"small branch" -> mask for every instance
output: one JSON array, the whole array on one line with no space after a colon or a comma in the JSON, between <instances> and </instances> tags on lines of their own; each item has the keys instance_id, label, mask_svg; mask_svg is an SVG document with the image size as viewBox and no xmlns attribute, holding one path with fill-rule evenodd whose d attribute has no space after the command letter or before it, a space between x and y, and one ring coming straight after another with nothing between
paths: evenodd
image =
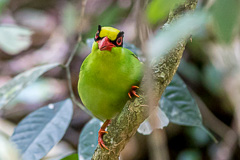
<instances>
[{"instance_id":1,"label":"small branch","mask_svg":"<svg viewBox=\"0 0 240 160\"><path fill-rule=\"evenodd\" d=\"M85 9L85 5L86 7L87 0L83 0L81 6L81 12L79 26L79 31L78 40L74 47L73 51L70 53L70 57L69 58L64 66L65 70L66 68L67 79L70 95L71 99L73 102L74 103L84 111L90 115L92 115L82 104L78 102L75 96L73 91L71 78L70 65L72 61L73 58L77 52L80 47L80 44L82 40L82 25Z\"/></svg>"},{"instance_id":2,"label":"small branch","mask_svg":"<svg viewBox=\"0 0 240 160\"><path fill-rule=\"evenodd\" d=\"M123 110L117 117L113 119L111 124L109 125L108 130L109 134L104 135L104 141L110 150L104 150L99 147L98 146L91 160L118 160L120 153L123 149L129 140L136 132L140 124L148 117L149 107L146 98L146 92L142 89L145 88L146 76L145 76L138 92L141 97L128 101ZM153 86L154 90L152 92L153 103L154 102L153 106L158 106L158 102L163 92L172 79L177 69L181 59L186 44L186 40L181 40L178 44L175 49L172 50L160 60L156 60L151 67L153 73ZM187 11L194 10L197 4L197 0L187 0L186 2L175 10L170 13L168 22L166 23L170 23L176 19ZM169 25L165 25L166 28Z\"/></svg>"}]
</instances>

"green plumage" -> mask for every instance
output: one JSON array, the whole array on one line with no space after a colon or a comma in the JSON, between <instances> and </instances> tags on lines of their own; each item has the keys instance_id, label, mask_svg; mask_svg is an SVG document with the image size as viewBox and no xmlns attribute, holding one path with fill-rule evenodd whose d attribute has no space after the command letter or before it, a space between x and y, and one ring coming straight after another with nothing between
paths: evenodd
<instances>
[{"instance_id":1,"label":"green plumage","mask_svg":"<svg viewBox=\"0 0 240 160\"><path fill-rule=\"evenodd\" d=\"M92 114L101 120L111 119L122 110L125 104L129 100L128 93L132 86L139 85L143 75L142 70L142 64L131 51L125 48L121 47L113 47L111 51L103 50L102 52L98 47L98 43L94 42L92 48L92 52L87 56L82 65L80 70L78 86L78 91L81 99L86 108L92 112Z\"/></svg>"}]
</instances>

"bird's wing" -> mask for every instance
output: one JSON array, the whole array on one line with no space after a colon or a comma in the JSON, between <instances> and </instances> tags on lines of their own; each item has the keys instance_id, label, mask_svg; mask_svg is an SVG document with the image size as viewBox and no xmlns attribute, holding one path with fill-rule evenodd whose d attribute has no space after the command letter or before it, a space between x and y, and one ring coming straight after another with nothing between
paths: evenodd
<instances>
[{"instance_id":1,"label":"bird's wing","mask_svg":"<svg viewBox=\"0 0 240 160\"><path fill-rule=\"evenodd\" d=\"M131 56L132 55L133 56L140 61L136 55L132 52Z\"/></svg>"},{"instance_id":2,"label":"bird's wing","mask_svg":"<svg viewBox=\"0 0 240 160\"><path fill-rule=\"evenodd\" d=\"M123 48L127 50L127 54L129 54L140 61L136 54L135 54L130 50L126 48Z\"/></svg>"}]
</instances>

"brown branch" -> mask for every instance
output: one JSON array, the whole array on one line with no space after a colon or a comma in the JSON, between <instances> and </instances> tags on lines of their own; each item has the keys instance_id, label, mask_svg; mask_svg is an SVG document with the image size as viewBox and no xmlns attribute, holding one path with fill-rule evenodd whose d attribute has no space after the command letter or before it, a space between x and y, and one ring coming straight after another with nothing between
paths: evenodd
<instances>
[{"instance_id":1,"label":"brown branch","mask_svg":"<svg viewBox=\"0 0 240 160\"><path fill-rule=\"evenodd\" d=\"M142 89L145 88L146 77L145 76L138 92L141 97L128 101L123 110L117 117L113 119L111 124L109 125L108 130L109 134L104 135L104 140L106 144L110 150L104 150L99 147L98 146L92 158L94 160L118 160L120 153L123 149L129 140L136 132L139 126L148 116L149 109L146 97L146 92ZM153 81L152 86L154 89L152 93L153 101L155 106L157 106L163 92L172 79L179 65L186 44L186 40L181 40L176 47L158 61L156 60L151 67L153 73ZM170 13L169 18L167 23L169 24L183 14L188 11L194 10L197 4L197 0L186 0L186 2Z\"/></svg>"}]
</instances>

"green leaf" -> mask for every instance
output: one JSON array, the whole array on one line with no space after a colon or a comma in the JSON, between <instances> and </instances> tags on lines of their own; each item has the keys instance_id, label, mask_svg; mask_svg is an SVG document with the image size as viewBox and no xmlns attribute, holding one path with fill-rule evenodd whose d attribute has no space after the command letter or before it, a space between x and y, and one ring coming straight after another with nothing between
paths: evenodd
<instances>
[{"instance_id":1,"label":"green leaf","mask_svg":"<svg viewBox=\"0 0 240 160\"><path fill-rule=\"evenodd\" d=\"M146 11L148 19L151 24L155 24L161 20L164 20L168 15L170 11L170 9L172 9L178 5L179 5L185 1L186 0L156 0L152 0L147 7Z\"/></svg>"},{"instance_id":2,"label":"green leaf","mask_svg":"<svg viewBox=\"0 0 240 160\"><path fill-rule=\"evenodd\" d=\"M171 82L164 92L160 101L160 106L167 116L171 122L181 125L192 126L201 126L202 124L202 118L199 110L197 105L195 101L189 92L186 85L185 84L177 74L175 74Z\"/></svg>"},{"instance_id":3,"label":"green leaf","mask_svg":"<svg viewBox=\"0 0 240 160\"><path fill-rule=\"evenodd\" d=\"M15 77L6 84L0 88L0 109L10 102L13 99L20 93L22 89L29 85L33 82L40 76L44 73L53 68L54 68L60 64L56 63L53 63L55 64L49 64L36 67L22 73L21 73Z\"/></svg>"},{"instance_id":4,"label":"green leaf","mask_svg":"<svg viewBox=\"0 0 240 160\"><path fill-rule=\"evenodd\" d=\"M167 87L164 92L160 101L160 107L165 113L171 122L177 124L187 126L193 126L201 128L204 132L205 131L216 143L217 141L213 135L203 126L202 121L202 117L197 104L189 92L186 85L182 80L177 74L175 74L171 82Z\"/></svg>"},{"instance_id":5,"label":"green leaf","mask_svg":"<svg viewBox=\"0 0 240 160\"><path fill-rule=\"evenodd\" d=\"M16 148L13 143L8 140L7 139L7 138L0 134L0 160L18 160L20 159L20 155L17 149Z\"/></svg>"},{"instance_id":6,"label":"green leaf","mask_svg":"<svg viewBox=\"0 0 240 160\"><path fill-rule=\"evenodd\" d=\"M93 118L85 125L80 135L79 140L78 150L79 160L91 160L92 155L93 155L96 148L98 144L98 132L102 124L100 123L103 123L99 120L95 118Z\"/></svg>"},{"instance_id":7,"label":"green leaf","mask_svg":"<svg viewBox=\"0 0 240 160\"><path fill-rule=\"evenodd\" d=\"M169 26L164 30L160 30L156 37L153 38L148 42L147 47L149 50L150 55L152 59L160 58L162 56L166 54L172 49L182 40L186 38L189 38L191 34L195 34L203 27L205 27L205 25L207 18L206 13L202 11L203 12L199 12L192 14L187 14L180 18L176 21L170 24L168 24Z\"/></svg>"},{"instance_id":8,"label":"green leaf","mask_svg":"<svg viewBox=\"0 0 240 160\"><path fill-rule=\"evenodd\" d=\"M237 27L237 23L239 16L239 5L240 5L239 1L235 0L217 0L214 4L212 8L211 7L211 11L214 21L214 27L216 31L218 38L223 41L228 43L229 42L232 40L234 27Z\"/></svg>"},{"instance_id":9,"label":"green leaf","mask_svg":"<svg viewBox=\"0 0 240 160\"><path fill-rule=\"evenodd\" d=\"M78 154L76 153L69 155L66 157L60 160L78 160Z\"/></svg>"},{"instance_id":10,"label":"green leaf","mask_svg":"<svg viewBox=\"0 0 240 160\"><path fill-rule=\"evenodd\" d=\"M27 160L39 160L48 153L53 146L59 142L65 133L65 132L68 127L72 117L73 112L72 103L70 99L68 99L63 101L43 107L33 112L26 117L19 123L15 129L13 134L11 137L12 142L16 144L22 155L22 159Z\"/></svg>"},{"instance_id":11,"label":"green leaf","mask_svg":"<svg viewBox=\"0 0 240 160\"><path fill-rule=\"evenodd\" d=\"M26 49L31 45L31 36L33 32L25 28L17 26L11 25L4 25L0 26L0 48L5 52L11 55L13 55L17 54Z\"/></svg>"}]
</instances>

